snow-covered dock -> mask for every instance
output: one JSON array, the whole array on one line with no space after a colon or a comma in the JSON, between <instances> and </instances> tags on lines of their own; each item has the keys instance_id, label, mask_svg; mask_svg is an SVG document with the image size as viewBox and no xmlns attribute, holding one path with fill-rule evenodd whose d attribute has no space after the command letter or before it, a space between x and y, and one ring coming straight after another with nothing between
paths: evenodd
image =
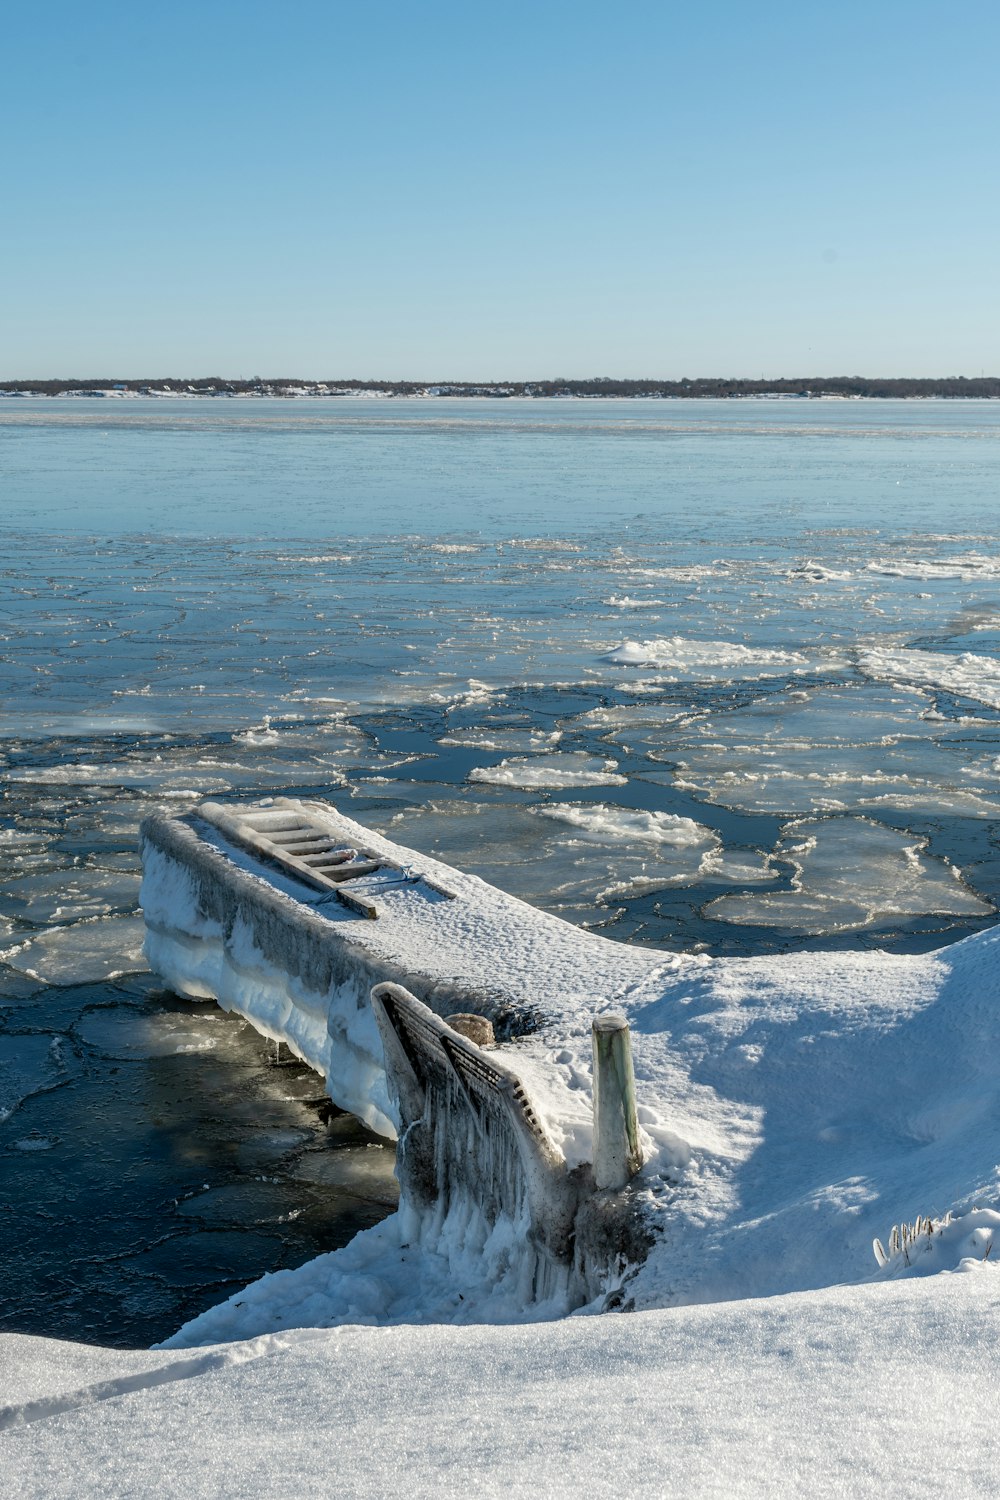
<instances>
[{"instance_id":1,"label":"snow-covered dock","mask_svg":"<svg viewBox=\"0 0 1000 1500\"><path fill-rule=\"evenodd\" d=\"M234 808L150 820L143 829L143 897L150 964L180 994L220 1000L323 1072L332 1097L387 1136L403 1124L401 1211L345 1248L297 1270L269 1276L181 1331L174 1343L199 1344L284 1328L354 1322L511 1321L558 1315L579 1306L640 1308L771 1295L925 1272L989 1258L997 1227L1000 1095L1000 928L929 954L815 953L743 960L672 954L621 944L568 925L469 876L380 838L322 803L276 803L260 810L317 823L339 848L363 850L374 868L351 883L377 910L377 919L273 862L219 824ZM629 1022L634 1051L640 1169L624 1194L594 1189L593 1018L611 1012ZM502 1045L483 1053L445 1020L461 1010L490 1018ZM891 1241L891 1226L920 1220L920 1234ZM507 1109L515 1085L529 1106L531 1120ZM506 1083L494 1088L477 1070L491 1068ZM888 1248L886 1265L872 1253L876 1237Z\"/></svg>"},{"instance_id":2,"label":"snow-covered dock","mask_svg":"<svg viewBox=\"0 0 1000 1500\"><path fill-rule=\"evenodd\" d=\"M184 819L151 818L143 828L143 903L150 965L180 994L219 1000L322 1073L332 1098L384 1135L401 1137L397 1163L404 1207L420 1223L415 1238L459 1212L488 1235L519 1241L517 1276L521 1301L570 1308L598 1296L621 1266L642 1260L652 1239L628 1185L642 1164L626 1022L607 1012L623 988L622 949L585 936L472 878L397 848L319 803L282 800L229 809L209 802ZM536 1045L567 1005L597 1013L593 1040L604 1077L596 1136L590 1090L546 1064ZM502 1041L484 1051L467 1034L478 1015Z\"/></svg>"}]
</instances>

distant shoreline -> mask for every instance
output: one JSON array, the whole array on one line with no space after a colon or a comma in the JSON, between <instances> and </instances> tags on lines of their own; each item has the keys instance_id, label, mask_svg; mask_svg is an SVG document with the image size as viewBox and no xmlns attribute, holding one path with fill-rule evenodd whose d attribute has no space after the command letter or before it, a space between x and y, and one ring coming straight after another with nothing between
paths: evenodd
<instances>
[{"instance_id":1,"label":"distant shoreline","mask_svg":"<svg viewBox=\"0 0 1000 1500\"><path fill-rule=\"evenodd\" d=\"M69 380L65 379L0 381L0 399L67 397L120 400L190 398L233 399L327 399L331 398L384 399L609 399L668 400L684 399L839 400L1000 400L1000 377L870 378L855 376L752 381L705 378L694 380L549 380L508 382L320 381L288 378L228 380L220 377Z\"/></svg>"}]
</instances>

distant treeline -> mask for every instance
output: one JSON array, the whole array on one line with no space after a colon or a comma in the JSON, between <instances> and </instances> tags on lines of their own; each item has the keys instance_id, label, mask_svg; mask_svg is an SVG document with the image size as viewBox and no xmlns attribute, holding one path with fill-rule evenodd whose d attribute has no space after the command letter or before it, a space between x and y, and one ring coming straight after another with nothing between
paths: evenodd
<instances>
[{"instance_id":1,"label":"distant treeline","mask_svg":"<svg viewBox=\"0 0 1000 1500\"><path fill-rule=\"evenodd\" d=\"M805 397L930 398L1000 398L1000 377L886 378L850 376L747 380L721 377L673 380L614 379L606 378L486 382L384 381L351 379L307 380L293 377L230 379L214 376L195 378L162 377L139 379L100 378L0 381L0 393L50 396L62 394L235 395L283 396L336 394L350 392L406 396L556 397L729 398L772 395Z\"/></svg>"}]
</instances>

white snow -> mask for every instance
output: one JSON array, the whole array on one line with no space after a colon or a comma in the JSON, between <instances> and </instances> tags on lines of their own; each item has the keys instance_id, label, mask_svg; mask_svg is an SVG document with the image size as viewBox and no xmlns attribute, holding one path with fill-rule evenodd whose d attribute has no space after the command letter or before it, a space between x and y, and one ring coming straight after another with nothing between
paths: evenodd
<instances>
[{"instance_id":1,"label":"white snow","mask_svg":"<svg viewBox=\"0 0 1000 1500\"><path fill-rule=\"evenodd\" d=\"M471 1198L456 1197L444 1218L402 1210L340 1251L255 1283L175 1336L176 1351L114 1352L13 1335L0 1336L0 1451L26 1494L84 1497L115 1493L202 1496L364 1494L616 1495L634 1493L923 1495L930 1475L944 1475L959 1494L989 1492L1000 1460L1000 1411L995 1396L995 1330L1000 1294L993 1248L999 1221L996 1121L1000 1114L1000 928L925 956L823 953L743 960L671 955L613 943L535 911L469 876L412 855L458 890L459 900L411 903L386 891L382 921L362 923L334 910L329 921L363 953L540 1002L543 1028L503 1050L570 1163L589 1159L590 1021L596 1009L619 1009L630 1019L646 1162L639 1191L660 1236L646 1264L618 1277L632 1316L570 1317L557 1285L539 1300L523 1282L522 1226L504 1220L489 1230ZM331 1091L360 1059L336 1000L268 967L248 919L227 950L184 873L161 857L148 860L142 898L178 973L186 965L192 992L239 975L238 1009L331 1066ZM566 804L545 814L591 847L614 846L633 810ZM109 1050L170 1049L170 1029L147 1036L109 1012L89 1040ZM650 846L705 854L698 824L643 823ZM878 1265L872 1242L928 1218L932 1224ZM38 1053L14 1093L58 1079L60 1063ZM816 820L791 832L803 845L825 833ZM375 1063L355 1087L379 1098ZM919 848L902 863L929 879ZM366 843L400 852L366 830ZM936 865L932 877L964 889Z\"/></svg>"},{"instance_id":2,"label":"white snow","mask_svg":"<svg viewBox=\"0 0 1000 1500\"><path fill-rule=\"evenodd\" d=\"M252 1500L256 1497L345 1495L355 1500L470 1494L524 1500L581 1496L618 1500L623 1494L749 1497L797 1495L915 1500L935 1486L966 1496L991 1494L1000 1458L1000 1405L996 1401L995 1330L1000 1308L1000 1275L988 1261L952 1275L752 1301L517 1327L354 1327L276 1334L199 1351L118 1351L13 1335L0 1337L3 1403L0 1450L22 1493L54 1500L93 1500L110 1495L154 1495L170 1500Z\"/></svg>"},{"instance_id":3,"label":"white snow","mask_svg":"<svg viewBox=\"0 0 1000 1500\"><path fill-rule=\"evenodd\" d=\"M640 1307L768 1295L863 1280L876 1272L870 1246L892 1223L995 1201L997 1151L991 1122L1000 1108L999 928L930 954L818 953L747 960L674 955L613 942L545 915L478 880L363 832L330 811L331 828L421 866L459 892L457 901L413 901L387 888L378 922L358 921L332 910L329 919L369 962L391 961L465 990L540 1005L545 1023L505 1053L524 1081L540 1119L571 1165L590 1157L590 1019L610 1008L630 1019L646 1165L641 1179L649 1212L663 1235L628 1288ZM268 1035L281 1036L325 1074L337 1102L381 1099L376 1042L362 1034L364 1018L346 989L313 995L257 952L251 925L224 951L166 860L149 863L142 893L156 928L149 947L154 964L167 917L174 925L172 982L195 993L204 979ZM385 1227L355 1242L350 1263L330 1260L326 1291L318 1298L314 1270L284 1274L274 1308L255 1294L237 1331L255 1335L307 1304L309 1321L344 1317L339 1267L368 1278L368 1315L387 1318L411 1292L384 1270ZM449 1236L414 1232L408 1242L447 1259L452 1312L462 1320L493 1317L499 1273L482 1281L482 1231L465 1202ZM899 863L900 902L908 899L906 880L931 880L965 911L976 901L944 863L894 845L884 856ZM813 859L812 886L828 906L849 899ZM800 843L834 834L841 820L797 830ZM287 1280L302 1275L308 1295Z\"/></svg>"}]
</instances>

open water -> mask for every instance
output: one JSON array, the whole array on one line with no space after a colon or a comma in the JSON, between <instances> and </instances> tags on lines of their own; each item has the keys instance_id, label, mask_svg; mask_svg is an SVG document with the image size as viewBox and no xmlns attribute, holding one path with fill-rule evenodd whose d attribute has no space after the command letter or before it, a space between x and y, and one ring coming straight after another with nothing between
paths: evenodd
<instances>
[{"instance_id":1,"label":"open water","mask_svg":"<svg viewBox=\"0 0 1000 1500\"><path fill-rule=\"evenodd\" d=\"M319 1081L220 1012L165 996L142 965L135 848L138 821L153 805L183 809L204 795L327 794L350 815L621 941L733 954L821 947L932 948L994 922L1000 894L1000 542L1000 404L935 402L319 401L0 400L0 503L5 539L0 617L4 800L0 815L0 1320L6 1328L145 1343L252 1277L339 1244L392 1207L391 1155L345 1117L326 1118Z\"/></svg>"}]
</instances>

